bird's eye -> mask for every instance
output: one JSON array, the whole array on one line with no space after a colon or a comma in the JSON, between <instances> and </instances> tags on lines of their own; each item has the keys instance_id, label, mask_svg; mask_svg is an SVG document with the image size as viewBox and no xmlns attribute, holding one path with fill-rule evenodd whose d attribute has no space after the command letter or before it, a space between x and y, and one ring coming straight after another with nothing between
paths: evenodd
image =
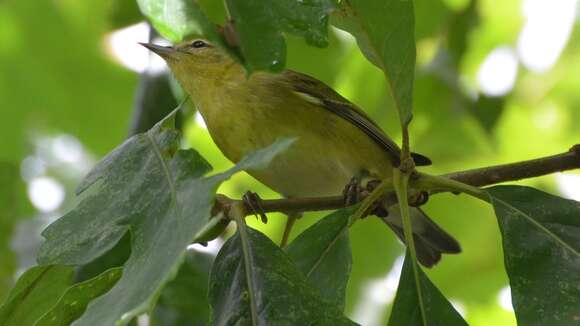
<instances>
[{"instance_id":1,"label":"bird's eye","mask_svg":"<svg viewBox=\"0 0 580 326\"><path fill-rule=\"evenodd\" d=\"M206 46L206 43L205 42L200 40L195 40L197 41L192 42L191 46L194 48L201 48Z\"/></svg>"}]
</instances>

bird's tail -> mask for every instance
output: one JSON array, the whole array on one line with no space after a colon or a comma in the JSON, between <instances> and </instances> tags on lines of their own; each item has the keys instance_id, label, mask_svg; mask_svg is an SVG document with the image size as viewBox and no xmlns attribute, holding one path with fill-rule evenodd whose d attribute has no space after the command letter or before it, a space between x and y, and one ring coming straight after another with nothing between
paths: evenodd
<instances>
[{"instance_id":1,"label":"bird's tail","mask_svg":"<svg viewBox=\"0 0 580 326\"><path fill-rule=\"evenodd\" d=\"M461 249L459 243L450 235L431 220L421 209L414 207L410 207L410 215L412 223L413 235L417 258L421 264L427 267L431 267L439 261L443 253L450 254L460 253ZM399 206L396 204L389 207L387 216L381 218L395 233L400 240L405 242Z\"/></svg>"}]
</instances>

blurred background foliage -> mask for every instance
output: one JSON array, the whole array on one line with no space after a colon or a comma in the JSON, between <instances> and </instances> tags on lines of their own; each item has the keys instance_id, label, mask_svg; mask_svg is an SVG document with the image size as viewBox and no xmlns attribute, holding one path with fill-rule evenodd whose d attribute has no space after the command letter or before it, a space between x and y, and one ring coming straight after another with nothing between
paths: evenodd
<instances>
[{"instance_id":1,"label":"blurred background foliage","mask_svg":"<svg viewBox=\"0 0 580 326\"><path fill-rule=\"evenodd\" d=\"M0 301L4 299L17 274L33 264L40 231L74 204L74 187L97 160L165 111L144 118L141 108L155 106L160 110L171 110L180 96L174 81L167 79L164 66L135 43L150 40L150 32L133 0L98 0L5 0L0 3L0 237ZM577 0L544 1L540 0L440 0L416 2L417 65L412 132L412 149L431 157L435 163L428 172L442 173L519 160L561 152L580 141L580 63L580 29ZM498 229L491 207L464 196L436 195L424 209L461 242L463 254L447 257L427 274L472 325L515 325L504 268ZM330 29L330 47L323 49L309 47L301 40L288 37L288 67L321 79L366 110L395 140L400 140L396 113L382 73L363 58L352 37L336 29ZM347 315L365 325L384 325L396 288L403 249L389 230L376 219L370 218L354 226L351 233L354 263L347 295ZM183 119L184 147L194 146L219 171L232 166L214 146L200 118L192 112ZM569 198L580 200L580 173L568 172L521 182ZM277 195L242 173L219 190L236 198L250 189L269 199ZM251 218L249 223L279 241L285 216L272 214L266 226ZM221 0L198 1L214 22L223 22L224 14ZM293 236L317 220L322 214L306 214L297 224ZM192 249L215 255L220 241L214 241L209 247ZM170 294L162 302L172 301Z\"/></svg>"}]
</instances>

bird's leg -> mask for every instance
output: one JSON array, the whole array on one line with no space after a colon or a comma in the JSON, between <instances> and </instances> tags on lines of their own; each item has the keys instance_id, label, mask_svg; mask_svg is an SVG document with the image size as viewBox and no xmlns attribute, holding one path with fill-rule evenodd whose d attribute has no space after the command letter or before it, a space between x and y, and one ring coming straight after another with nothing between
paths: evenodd
<instances>
[{"instance_id":1,"label":"bird's leg","mask_svg":"<svg viewBox=\"0 0 580 326\"><path fill-rule=\"evenodd\" d=\"M265 225L267 222L267 217L261 205L261 199L258 194L250 191L248 191L243 195L242 199L247 208L255 215L258 220L258 216L259 216L261 220Z\"/></svg>"},{"instance_id":2,"label":"bird's leg","mask_svg":"<svg viewBox=\"0 0 580 326\"><path fill-rule=\"evenodd\" d=\"M377 216L381 218L387 217L389 213L387 207L386 202L384 201L375 201L377 202L373 203L369 209L369 215L373 215ZM382 181L378 179L373 179L368 181L365 188L366 193L370 194L371 193L379 186Z\"/></svg>"}]
</instances>

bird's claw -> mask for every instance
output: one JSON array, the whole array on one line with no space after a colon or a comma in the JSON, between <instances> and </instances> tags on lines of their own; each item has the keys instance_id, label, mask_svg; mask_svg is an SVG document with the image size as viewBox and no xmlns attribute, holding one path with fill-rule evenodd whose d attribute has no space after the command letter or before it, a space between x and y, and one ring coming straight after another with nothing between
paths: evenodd
<instances>
[{"instance_id":1,"label":"bird's claw","mask_svg":"<svg viewBox=\"0 0 580 326\"><path fill-rule=\"evenodd\" d=\"M250 191L248 191L243 195L242 199L248 210L252 212L252 213L256 216L257 220L259 215L261 221L265 224L267 223L267 217L261 204L261 199L258 194Z\"/></svg>"},{"instance_id":2,"label":"bird's claw","mask_svg":"<svg viewBox=\"0 0 580 326\"><path fill-rule=\"evenodd\" d=\"M355 204L359 202L362 190L363 190L359 179L355 177L353 177L345 187L343 191L344 202L345 206L350 206Z\"/></svg>"}]
</instances>

